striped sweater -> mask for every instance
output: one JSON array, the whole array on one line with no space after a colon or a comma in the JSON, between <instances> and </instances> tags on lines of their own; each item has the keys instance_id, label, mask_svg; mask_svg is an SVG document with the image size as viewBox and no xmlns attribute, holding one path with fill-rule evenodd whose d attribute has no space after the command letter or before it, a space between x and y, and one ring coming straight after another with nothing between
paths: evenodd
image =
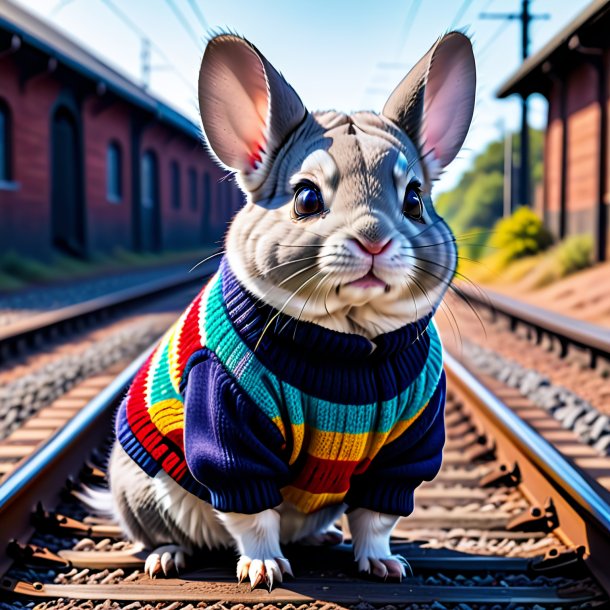
<instances>
[{"instance_id":1,"label":"striped sweater","mask_svg":"<svg viewBox=\"0 0 610 610\"><path fill-rule=\"evenodd\" d=\"M370 341L359 335L331 331L317 325L288 318L269 324L277 311L261 303L241 286L224 259L217 273L160 342L137 375L120 408L117 419L117 438L125 450L151 477L163 470L190 492L225 512L255 513L289 501L306 514L337 503L407 516L413 509L413 490L423 481L433 478L440 467L444 435L443 413L445 388L440 339L429 317Z\"/></svg>"}]
</instances>

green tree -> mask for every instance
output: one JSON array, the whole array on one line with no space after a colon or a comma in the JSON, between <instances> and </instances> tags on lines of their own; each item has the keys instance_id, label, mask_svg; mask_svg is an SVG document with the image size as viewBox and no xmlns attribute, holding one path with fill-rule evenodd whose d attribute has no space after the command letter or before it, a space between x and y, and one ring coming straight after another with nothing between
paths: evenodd
<instances>
[{"instance_id":1,"label":"green tree","mask_svg":"<svg viewBox=\"0 0 610 610\"><path fill-rule=\"evenodd\" d=\"M464 173L456 187L439 195L435 200L436 210L448 223L456 235L471 232L475 229L482 230L490 230L502 215L503 205L504 141L498 140L490 143L474 160L470 169ZM537 130L530 130L530 150L532 189L534 184L542 179L544 133ZM518 161L519 141L519 134L513 137L513 155Z\"/></svg>"}]
</instances>

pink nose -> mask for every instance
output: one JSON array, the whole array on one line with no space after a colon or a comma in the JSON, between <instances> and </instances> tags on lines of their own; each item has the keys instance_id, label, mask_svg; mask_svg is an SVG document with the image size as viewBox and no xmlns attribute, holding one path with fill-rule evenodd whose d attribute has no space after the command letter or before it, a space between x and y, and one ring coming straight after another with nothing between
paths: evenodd
<instances>
[{"instance_id":1,"label":"pink nose","mask_svg":"<svg viewBox=\"0 0 610 610\"><path fill-rule=\"evenodd\" d=\"M364 252L368 254L376 255L380 254L386 250L391 244L392 240L390 239L386 241L370 241L361 237L353 240L358 247Z\"/></svg>"}]
</instances>

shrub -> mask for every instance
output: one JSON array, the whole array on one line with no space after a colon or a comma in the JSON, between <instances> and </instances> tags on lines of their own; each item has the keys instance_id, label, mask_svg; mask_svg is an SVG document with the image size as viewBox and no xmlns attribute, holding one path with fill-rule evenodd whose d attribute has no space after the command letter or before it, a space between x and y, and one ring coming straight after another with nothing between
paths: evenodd
<instances>
[{"instance_id":1,"label":"shrub","mask_svg":"<svg viewBox=\"0 0 610 610\"><path fill-rule=\"evenodd\" d=\"M556 257L560 278L575 272L586 268L592 265L593 261L593 238L589 235L575 235L568 238L557 246Z\"/></svg>"},{"instance_id":2,"label":"shrub","mask_svg":"<svg viewBox=\"0 0 610 610\"><path fill-rule=\"evenodd\" d=\"M541 220L533 211L525 206L516 210L512 216L499 220L489 241L490 247L498 249L498 257L500 266L505 266L515 260L523 257L537 254L548 248L552 243L552 237L548 230L544 227Z\"/></svg>"}]
</instances>

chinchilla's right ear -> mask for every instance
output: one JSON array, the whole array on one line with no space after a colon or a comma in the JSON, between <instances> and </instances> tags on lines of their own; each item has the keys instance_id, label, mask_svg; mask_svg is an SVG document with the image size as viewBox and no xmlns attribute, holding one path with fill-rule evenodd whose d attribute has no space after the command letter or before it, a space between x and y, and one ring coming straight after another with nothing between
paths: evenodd
<instances>
[{"instance_id":1,"label":"chinchilla's right ear","mask_svg":"<svg viewBox=\"0 0 610 610\"><path fill-rule=\"evenodd\" d=\"M275 153L294 129L303 121L308 112L294 90L256 48L244 38L231 34L221 34L212 38L208 43L203 56L199 77L199 103L204 132L210 146L222 164L239 172L241 181L248 190L254 190L264 181Z\"/></svg>"},{"instance_id":2,"label":"chinchilla's right ear","mask_svg":"<svg viewBox=\"0 0 610 610\"><path fill-rule=\"evenodd\" d=\"M381 113L402 128L426 157L432 180L436 178L442 169L452 161L464 142L473 114L476 84L476 70L472 46L469 38L460 32L453 31L440 38L399 84L391 94Z\"/></svg>"}]
</instances>

